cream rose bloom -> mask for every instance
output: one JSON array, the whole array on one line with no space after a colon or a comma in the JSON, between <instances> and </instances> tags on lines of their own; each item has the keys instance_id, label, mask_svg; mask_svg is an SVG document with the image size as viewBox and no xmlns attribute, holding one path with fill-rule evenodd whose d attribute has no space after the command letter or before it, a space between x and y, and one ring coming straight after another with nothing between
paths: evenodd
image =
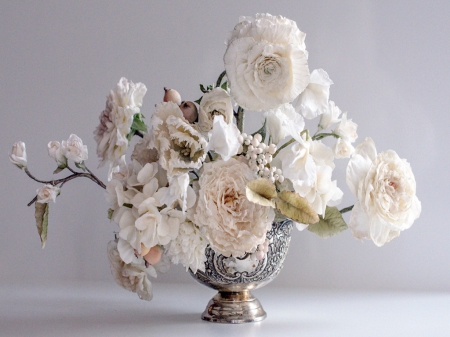
<instances>
[{"instance_id":1,"label":"cream rose bloom","mask_svg":"<svg viewBox=\"0 0 450 337\"><path fill-rule=\"evenodd\" d=\"M408 229L419 216L421 211L421 204L416 195L416 182L409 163L404 159L399 158L396 152L390 150L377 154L374 142L371 138L367 138L355 148L355 153L349 162L346 173L347 184L352 192L358 199L352 211L349 226L354 237L360 239L371 239L377 246L381 246L398 236L402 230Z\"/></svg>"},{"instance_id":2,"label":"cream rose bloom","mask_svg":"<svg viewBox=\"0 0 450 337\"><path fill-rule=\"evenodd\" d=\"M199 129L204 133L208 133L213 127L214 117L219 115L223 116L225 122L228 124L232 123L233 119L233 108L230 97L227 91L221 88L217 87L211 91L204 94L200 103L200 107L199 111L198 122Z\"/></svg>"},{"instance_id":3,"label":"cream rose bloom","mask_svg":"<svg viewBox=\"0 0 450 337\"><path fill-rule=\"evenodd\" d=\"M17 142L13 144L11 153L9 155L10 161L18 167L22 169L26 169L27 165L27 161L26 148L25 143L21 141Z\"/></svg>"},{"instance_id":4,"label":"cream rose bloom","mask_svg":"<svg viewBox=\"0 0 450 337\"><path fill-rule=\"evenodd\" d=\"M42 203L47 203L51 201L55 202L57 197L60 192L60 188L56 186L54 186L50 184L47 184L40 188L36 191L37 195L37 202Z\"/></svg>"},{"instance_id":5,"label":"cream rose bloom","mask_svg":"<svg viewBox=\"0 0 450 337\"><path fill-rule=\"evenodd\" d=\"M305 89L309 82L309 70L307 62L307 54L304 42L305 34L298 29L296 23L281 16L273 16L269 14L258 14L254 17L240 17L240 23L235 27L228 40L224 60L231 95L238 104L246 109L257 111L275 108L281 104L291 102Z\"/></svg>"},{"instance_id":6,"label":"cream rose bloom","mask_svg":"<svg viewBox=\"0 0 450 337\"><path fill-rule=\"evenodd\" d=\"M65 155L64 154L64 150L61 145L58 141L52 141L47 144L48 149L48 152L49 156L55 160L57 162L58 166L63 166L67 165L67 159Z\"/></svg>"},{"instance_id":7,"label":"cream rose bloom","mask_svg":"<svg viewBox=\"0 0 450 337\"><path fill-rule=\"evenodd\" d=\"M80 163L88 159L88 150L86 145L84 145L80 137L72 133L67 141L62 141L62 147L66 158L72 160L76 163Z\"/></svg>"},{"instance_id":8,"label":"cream rose bloom","mask_svg":"<svg viewBox=\"0 0 450 337\"><path fill-rule=\"evenodd\" d=\"M157 105L156 111L152 117L153 137L150 147L156 148L159 153L159 163L167 172L168 177L186 173L193 169L198 169L201 167L206 155L207 142L203 137L183 116L183 114L179 107L173 102L164 102Z\"/></svg>"},{"instance_id":9,"label":"cream rose bloom","mask_svg":"<svg viewBox=\"0 0 450 337\"><path fill-rule=\"evenodd\" d=\"M236 257L242 256L247 252L254 252L259 244L264 243L267 231L270 230L274 217L274 213L271 207L262 206L249 201L246 196L246 184L256 178L255 173L245 163L232 158L227 161L220 160L204 164L202 174L199 181L200 191L194 217L194 223L200 227L211 246L216 252L228 257L232 255Z\"/></svg>"}]
</instances>

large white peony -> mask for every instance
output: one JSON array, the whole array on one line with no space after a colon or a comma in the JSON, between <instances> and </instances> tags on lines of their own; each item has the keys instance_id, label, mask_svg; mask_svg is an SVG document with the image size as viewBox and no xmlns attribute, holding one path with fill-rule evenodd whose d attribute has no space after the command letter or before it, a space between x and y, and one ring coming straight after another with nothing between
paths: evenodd
<instances>
[{"instance_id":1,"label":"large white peony","mask_svg":"<svg viewBox=\"0 0 450 337\"><path fill-rule=\"evenodd\" d=\"M398 236L402 230L408 229L419 216L421 211L421 204L416 195L416 182L409 163L404 159L399 158L396 152L391 150L385 151L377 155L375 144L371 138L367 138L356 147L355 152L349 162L346 173L347 184L352 192L358 199L353 208L349 225L354 237L360 239L371 239L377 246L381 246Z\"/></svg>"},{"instance_id":2,"label":"large white peony","mask_svg":"<svg viewBox=\"0 0 450 337\"><path fill-rule=\"evenodd\" d=\"M257 111L275 108L281 104L291 102L305 89L309 82L309 70L307 62L307 54L304 42L305 34L299 30L295 22L280 16L273 16L269 14L258 14L254 17L241 17L239 24L235 27L228 40L224 60L231 95L238 104L246 109Z\"/></svg>"},{"instance_id":3,"label":"large white peony","mask_svg":"<svg viewBox=\"0 0 450 337\"><path fill-rule=\"evenodd\" d=\"M159 163L167 172L168 177L186 173L193 169L199 169L201 166L206 156L206 152L207 142L203 137L183 116L183 114L179 107L173 102L164 102L156 105L156 111L152 117L153 137L150 147L156 148L159 153Z\"/></svg>"},{"instance_id":4,"label":"large white peony","mask_svg":"<svg viewBox=\"0 0 450 337\"><path fill-rule=\"evenodd\" d=\"M202 174L199 183L200 187L198 201L194 217L195 224L199 226L209 241L212 248L217 252L228 257L232 255L236 257L242 256L247 252L254 252L259 244L264 243L267 231L271 228L274 217L272 208L256 204L249 201L246 196L246 186L248 182L256 178L255 174L246 163L231 158L227 161L220 160L204 164Z\"/></svg>"}]
</instances>

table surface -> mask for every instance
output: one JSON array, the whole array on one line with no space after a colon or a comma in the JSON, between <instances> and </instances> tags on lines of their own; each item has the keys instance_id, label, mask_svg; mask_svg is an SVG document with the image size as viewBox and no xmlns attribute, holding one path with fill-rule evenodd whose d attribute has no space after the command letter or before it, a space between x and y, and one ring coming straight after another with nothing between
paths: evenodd
<instances>
[{"instance_id":1,"label":"table surface","mask_svg":"<svg viewBox=\"0 0 450 337\"><path fill-rule=\"evenodd\" d=\"M199 316L215 292L198 284L154 284L154 299L150 302L142 301L134 294L126 291L112 283L82 285L0 286L0 336L198 336L332 336L410 336L450 336L450 293L428 292L373 292L318 290L267 286L254 292L268 314L266 321L250 324L221 324L202 321Z\"/></svg>"}]
</instances>

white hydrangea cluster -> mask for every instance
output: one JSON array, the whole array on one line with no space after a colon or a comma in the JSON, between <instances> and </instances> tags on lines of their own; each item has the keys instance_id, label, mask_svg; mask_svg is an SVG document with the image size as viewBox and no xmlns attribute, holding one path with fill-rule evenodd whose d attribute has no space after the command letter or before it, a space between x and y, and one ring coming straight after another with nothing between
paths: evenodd
<instances>
[{"instance_id":1,"label":"white hydrangea cluster","mask_svg":"<svg viewBox=\"0 0 450 337\"><path fill-rule=\"evenodd\" d=\"M257 174L261 177L266 178L274 184L276 180L281 183L284 181L284 176L282 175L282 171L274 166L268 167L267 165L271 163L273 159L273 155L277 150L277 146L274 144L265 145L262 141L262 134L248 135L243 133L238 137L238 141L244 146L247 146L247 151L245 156L248 160L249 167Z\"/></svg>"}]
</instances>

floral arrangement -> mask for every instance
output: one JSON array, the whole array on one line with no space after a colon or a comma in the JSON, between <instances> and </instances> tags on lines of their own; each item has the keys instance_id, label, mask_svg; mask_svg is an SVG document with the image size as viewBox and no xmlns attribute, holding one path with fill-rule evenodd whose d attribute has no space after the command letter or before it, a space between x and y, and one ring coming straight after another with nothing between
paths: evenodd
<instances>
[{"instance_id":1,"label":"floral arrangement","mask_svg":"<svg viewBox=\"0 0 450 337\"><path fill-rule=\"evenodd\" d=\"M152 298L151 277L167 270L170 264L180 264L194 273L204 270L205 249L208 245L216 252L228 257L249 257L259 260L264 259L270 244L265 236L274 222L291 219L299 230L307 229L325 238L335 235L348 228L356 239L370 239L378 246L382 246L410 227L421 211L421 205L416 195L415 179L408 162L391 150L378 153L372 139L367 138L354 147L357 137L357 125L328 98L332 80L322 68L310 72L304 34L299 30L295 22L281 16L258 14L254 17L242 17L228 37L224 60L224 70L214 85L200 86L203 95L197 101L182 101L177 90L165 88L164 102L157 104L147 126L141 110L147 89L144 84L122 78L107 98L106 104L94 133L100 165L109 164L108 183L104 184L87 168L88 150L80 138L72 134L67 141L48 143L48 154L58 163L55 172L70 171L69 175L60 179L45 181L36 178L28 171L25 144L17 141L13 146L9 159L33 179L44 184L29 205L34 203L37 228L44 248L47 238L49 202L55 200L65 183L79 177L89 178L103 188L109 205L108 216L118 227L107 247L112 273L118 284L147 300ZM356 200L353 206L338 209L343 193L333 177L334 159L348 159L346 181ZM261 127L252 134L243 133L244 113L264 112ZM305 127L305 120L317 119L315 132ZM126 154L134 136L138 137L128 160ZM349 211L351 215L348 226L341 215Z\"/></svg>"}]
</instances>

